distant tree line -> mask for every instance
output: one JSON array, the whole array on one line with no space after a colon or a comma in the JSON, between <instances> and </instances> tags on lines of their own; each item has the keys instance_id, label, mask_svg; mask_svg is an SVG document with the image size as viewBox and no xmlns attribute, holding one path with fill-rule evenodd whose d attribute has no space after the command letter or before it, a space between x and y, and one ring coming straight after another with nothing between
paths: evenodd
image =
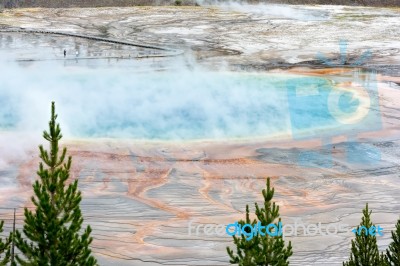
<instances>
[{"instance_id":1,"label":"distant tree line","mask_svg":"<svg viewBox=\"0 0 400 266\"><path fill-rule=\"evenodd\" d=\"M400 6L400 0L271 0L267 2L270 2L286 4L310 4L331 5L340 5L361 6L366 6L387 7L396 7Z\"/></svg>"},{"instance_id":2,"label":"distant tree line","mask_svg":"<svg viewBox=\"0 0 400 266\"><path fill-rule=\"evenodd\" d=\"M1 6L6 8L27 7L67 8L70 7L108 7L112 6L116 7L137 6L164 6L166 5L171 6L175 5L178 6L192 6L202 4L215 4L216 2L223 3L223 0L203 0L199 1L193 0L115 0L111 1L107 0L31 0L1 0ZM302 4L338 5L363 6L390 7L396 7L400 6L400 0L245 0L247 1L237 0L233 2L256 4L260 3L295 4L295 5Z\"/></svg>"}]
</instances>

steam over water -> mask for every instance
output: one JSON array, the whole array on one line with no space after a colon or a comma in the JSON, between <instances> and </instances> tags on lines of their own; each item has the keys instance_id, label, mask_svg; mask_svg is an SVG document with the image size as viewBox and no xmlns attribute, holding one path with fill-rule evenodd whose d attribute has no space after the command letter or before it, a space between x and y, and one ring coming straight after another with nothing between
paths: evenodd
<instances>
[{"instance_id":1,"label":"steam over water","mask_svg":"<svg viewBox=\"0 0 400 266\"><path fill-rule=\"evenodd\" d=\"M30 47L17 42L18 38L12 38L9 34L4 48L14 47L8 55L0 61L3 77L0 84L0 131L7 131L37 135L47 127L50 102L55 100L64 134L68 137L79 138L124 138L154 140L183 140L270 137L278 134L313 135L317 128L341 126L348 122L340 116L355 113L358 101L351 92L346 92L335 95L334 90L327 79L316 77L304 77L286 74L247 73L205 70L192 61L190 69L181 59L173 58L169 61L138 60L133 58L116 62L116 59L106 59L100 56L95 60L90 60L68 56L63 59L61 45L55 50L46 42L39 42L40 46ZM26 57L36 58L42 61L14 61ZM80 54L90 57L89 53L83 49ZM20 51L28 51L27 56ZM165 71L158 71L161 67ZM346 123L339 123L343 119ZM297 131L293 131L294 124Z\"/></svg>"},{"instance_id":2,"label":"steam over water","mask_svg":"<svg viewBox=\"0 0 400 266\"><path fill-rule=\"evenodd\" d=\"M62 125L68 135L75 137L123 137L139 139L160 139L167 140L267 136L288 130L288 122L286 82L287 77L275 75L257 74L244 74L221 72L179 70L159 72L153 71L142 73L135 72L133 68L100 68L68 67L41 63L26 67L11 64L3 70L4 79L0 88L0 128L8 130L29 130L44 129L48 120L50 101L55 101Z\"/></svg>"}]
</instances>

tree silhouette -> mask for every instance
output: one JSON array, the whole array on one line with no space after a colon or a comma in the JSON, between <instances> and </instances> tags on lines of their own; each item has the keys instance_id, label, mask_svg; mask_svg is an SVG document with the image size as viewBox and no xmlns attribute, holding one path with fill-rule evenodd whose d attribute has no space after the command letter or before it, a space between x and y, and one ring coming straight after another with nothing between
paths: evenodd
<instances>
[{"instance_id":1,"label":"tree silhouette","mask_svg":"<svg viewBox=\"0 0 400 266\"><path fill-rule=\"evenodd\" d=\"M25 208L24 213L25 217L23 229L23 233L29 241L23 239L22 235L17 229L15 237L16 246L22 252L23 256L16 256L17 262L22 265L81 266L90 266L98 264L92 254L89 246L92 241L90 234L92 229L88 225L80 236L83 220L79 204L81 201L81 193L78 189L78 179L67 185L65 184L68 179L72 160L70 156L65 162L67 149L65 147L60 153L59 148L59 141L62 137L60 126L56 122L55 106L53 101L51 109L51 119L49 123L49 131L43 131L43 137L50 143L50 151L45 150L42 145L39 146L41 162L37 173L40 178L36 180L33 186L34 194L31 199L36 208L34 212Z\"/></svg>"},{"instance_id":2,"label":"tree silhouette","mask_svg":"<svg viewBox=\"0 0 400 266\"><path fill-rule=\"evenodd\" d=\"M244 230L246 234L243 234L239 237L233 235L234 244L236 245L236 255L228 246L227 249L228 254L230 257L230 263L234 264L238 264L242 266L254 266L258 265L269 266L284 266L289 265L288 258L293 254L290 240L286 248L281 232L276 231L272 231L267 228L265 230L262 234L256 234L250 239L246 235L251 234L253 230L247 226ZM245 224L249 224L252 226L261 226L265 227L269 225L274 225L275 230L278 228L281 221L279 213L279 207L272 200L274 193L274 188L270 188L270 178L267 178L266 187L268 188L261 190L264 198L264 206L260 208L256 202L255 205L256 210L255 213L258 219L251 220L249 216L249 206L246 204L246 219L238 221L238 223L242 229ZM271 234L267 233L268 229ZM278 218L278 223L275 222Z\"/></svg>"}]
</instances>

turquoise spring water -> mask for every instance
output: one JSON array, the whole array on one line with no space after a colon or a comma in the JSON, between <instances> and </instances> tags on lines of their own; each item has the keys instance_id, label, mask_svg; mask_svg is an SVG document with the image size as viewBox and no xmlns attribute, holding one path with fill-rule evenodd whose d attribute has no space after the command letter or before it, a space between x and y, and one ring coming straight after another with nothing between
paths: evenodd
<instances>
[{"instance_id":1,"label":"turquoise spring water","mask_svg":"<svg viewBox=\"0 0 400 266\"><path fill-rule=\"evenodd\" d=\"M0 129L5 130L31 130L41 132L46 126L49 116L50 101L55 101L65 135L80 138L96 138L103 137L160 140L183 140L270 137L279 134L292 134L295 138L299 133L309 132L310 137L315 136L315 129L319 127L341 127L328 105L330 95L334 88L329 80L319 77L308 77L283 74L246 73L219 71L189 70L177 67L166 71L148 71L140 72L138 68L127 67L117 68L90 68L82 66L63 66L59 64L44 62L26 66L10 63L1 71L6 78L2 80L0 88ZM337 103L341 110L350 114L356 112L360 100L353 98L353 93L347 92L337 98Z\"/></svg>"},{"instance_id":2,"label":"turquoise spring water","mask_svg":"<svg viewBox=\"0 0 400 266\"><path fill-rule=\"evenodd\" d=\"M274 134L287 130L288 114L281 111L287 109L285 84L287 78L277 75L243 74L224 72L190 71L184 70L159 72L136 73L131 70L111 69L84 69L43 66L34 68L23 68L16 66L9 74L14 78L3 80L0 92L0 128L9 130L38 127L47 121L50 102L55 101L62 125L73 137L123 137L139 139L207 139L258 136Z\"/></svg>"}]
</instances>

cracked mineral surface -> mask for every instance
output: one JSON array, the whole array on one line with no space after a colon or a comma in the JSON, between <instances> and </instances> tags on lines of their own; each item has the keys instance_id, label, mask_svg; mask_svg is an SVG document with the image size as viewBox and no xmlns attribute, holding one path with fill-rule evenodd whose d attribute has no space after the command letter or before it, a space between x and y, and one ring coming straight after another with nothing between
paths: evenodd
<instances>
[{"instance_id":1,"label":"cracked mineral surface","mask_svg":"<svg viewBox=\"0 0 400 266\"><path fill-rule=\"evenodd\" d=\"M377 101L374 106L380 118L367 126L375 130L356 134L330 134L328 140L316 137L299 139L290 131L267 137L227 138L187 140L155 140L124 137L74 136L73 130L67 131L64 142L73 158L72 178L78 178L83 195L82 209L86 223L92 225L92 250L101 265L230 265L225 247L232 244L231 236L196 234L195 226L202 224L229 224L243 218L246 204L260 203L267 176L271 176L283 223L293 223L300 220L306 225L319 223L333 227L347 223L349 230L359 224L363 207L368 201L374 222L384 228L384 236L378 237L380 251L387 247L400 210L399 156L400 82L400 9L336 6L223 5L196 7L147 7L47 9L13 9L0 12L1 30L43 30L84 35L144 44L182 51L180 55L163 57L162 51L52 34L0 32L0 51L4 58L17 61L20 76L15 76L1 63L3 76L0 100L8 93L13 96L10 106L23 106L46 94L45 90L29 85L17 88L19 80L39 80L41 68L48 70L43 77L51 81L49 62L73 75L84 73L112 76L115 69L131 73L186 69L220 71L239 74L248 71L269 75L289 75L327 79L337 87L356 91L360 86L351 80L356 78L368 82L368 72L374 72ZM40 135L45 126L49 102L45 102L43 108L34 107L26 112L32 121L40 121L41 128L29 127L32 133L21 127L0 129L0 206L17 209L17 229L23 224L23 207L32 207L29 197L39 160L35 143L41 143ZM287 236L294 248L291 265L341 265L349 256L352 233L348 230L329 235L307 235ZM60 102L59 117L81 122L81 115ZM345 64L341 64L340 41L347 40ZM105 88L99 83L99 93L112 102L117 92L104 93ZM366 50L372 55L355 69L354 64ZM316 54L321 54L338 66L329 68ZM11 221L11 209L0 209L2 218ZM89 93L93 108L101 103L99 98ZM84 102L65 97L81 110ZM65 82L65 91L74 91L76 84ZM363 103L368 96L360 95L357 99ZM115 87L122 83L120 79L114 78ZM116 105L122 105L125 101L121 98ZM157 102L156 94L149 103ZM69 51L64 59L63 48ZM95 81L81 79L88 84ZM61 120L61 127L69 127ZM187 226L192 221L192 230Z\"/></svg>"}]
</instances>

